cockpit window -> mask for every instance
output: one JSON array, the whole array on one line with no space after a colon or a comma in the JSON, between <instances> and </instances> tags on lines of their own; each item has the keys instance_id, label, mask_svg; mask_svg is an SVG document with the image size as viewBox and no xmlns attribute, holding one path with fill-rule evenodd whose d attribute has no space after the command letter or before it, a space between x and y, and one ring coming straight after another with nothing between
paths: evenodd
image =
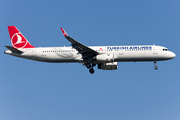
<instances>
[{"instance_id":1,"label":"cockpit window","mask_svg":"<svg viewBox=\"0 0 180 120\"><path fill-rule=\"evenodd\" d=\"M170 51L167 49L163 49L163 51Z\"/></svg>"}]
</instances>

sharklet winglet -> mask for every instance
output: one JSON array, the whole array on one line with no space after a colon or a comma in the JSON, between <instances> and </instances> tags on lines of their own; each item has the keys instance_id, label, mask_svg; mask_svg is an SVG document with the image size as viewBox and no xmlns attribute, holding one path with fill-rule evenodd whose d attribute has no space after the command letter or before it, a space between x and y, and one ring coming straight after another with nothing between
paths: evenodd
<instances>
[{"instance_id":1,"label":"sharklet winglet","mask_svg":"<svg viewBox=\"0 0 180 120\"><path fill-rule=\"evenodd\" d=\"M62 32L65 37L69 36L68 35L62 27L61 28Z\"/></svg>"}]
</instances>

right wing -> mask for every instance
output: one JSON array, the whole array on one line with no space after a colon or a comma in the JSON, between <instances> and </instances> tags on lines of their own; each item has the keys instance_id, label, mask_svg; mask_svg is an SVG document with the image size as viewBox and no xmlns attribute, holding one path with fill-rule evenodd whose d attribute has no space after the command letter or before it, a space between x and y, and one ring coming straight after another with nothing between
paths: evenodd
<instances>
[{"instance_id":1,"label":"right wing","mask_svg":"<svg viewBox=\"0 0 180 120\"><path fill-rule=\"evenodd\" d=\"M64 30L62 27L61 29L65 38L72 43L73 44L71 44L73 48L77 50L79 53L80 54L82 54L83 58L92 57L97 55L98 53L98 52L86 46L81 43L80 43L72 38L68 36L68 35Z\"/></svg>"}]
</instances>

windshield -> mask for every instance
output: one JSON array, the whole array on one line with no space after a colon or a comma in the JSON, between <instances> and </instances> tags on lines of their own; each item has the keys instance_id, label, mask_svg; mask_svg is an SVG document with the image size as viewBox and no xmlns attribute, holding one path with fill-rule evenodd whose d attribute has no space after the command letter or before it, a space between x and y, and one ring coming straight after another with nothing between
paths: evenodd
<instances>
[{"instance_id":1,"label":"windshield","mask_svg":"<svg viewBox=\"0 0 180 120\"><path fill-rule=\"evenodd\" d=\"M163 51L170 51L166 48L164 48Z\"/></svg>"}]
</instances>

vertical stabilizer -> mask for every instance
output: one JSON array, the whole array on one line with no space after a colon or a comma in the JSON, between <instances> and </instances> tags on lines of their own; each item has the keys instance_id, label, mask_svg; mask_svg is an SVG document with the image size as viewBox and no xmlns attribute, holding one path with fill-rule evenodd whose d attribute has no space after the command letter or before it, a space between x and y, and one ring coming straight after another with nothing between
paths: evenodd
<instances>
[{"instance_id":1,"label":"vertical stabilizer","mask_svg":"<svg viewBox=\"0 0 180 120\"><path fill-rule=\"evenodd\" d=\"M31 45L28 41L22 34L15 26L8 26L9 33L11 41L12 47L15 48L35 48L35 47Z\"/></svg>"}]
</instances>

